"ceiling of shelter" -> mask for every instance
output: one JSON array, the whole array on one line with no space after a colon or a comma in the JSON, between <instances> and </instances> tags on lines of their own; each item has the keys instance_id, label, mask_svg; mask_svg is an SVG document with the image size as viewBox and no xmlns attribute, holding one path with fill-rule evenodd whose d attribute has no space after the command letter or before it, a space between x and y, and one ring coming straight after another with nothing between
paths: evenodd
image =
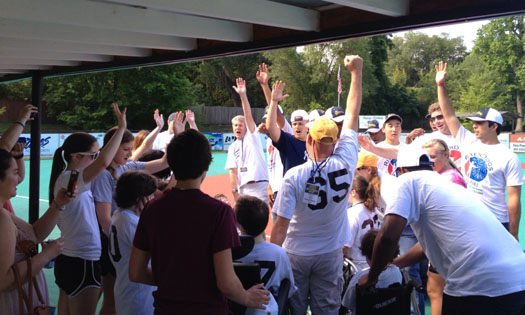
<instances>
[{"instance_id":1,"label":"ceiling of shelter","mask_svg":"<svg viewBox=\"0 0 525 315\"><path fill-rule=\"evenodd\" d=\"M0 82L29 78L35 69L45 76L123 68L144 65L162 64L228 56L327 41L382 34L425 26L455 23L521 13L525 13L525 0L333 0L326 1L314 0L45 0L0 0Z\"/></svg>"}]
</instances>

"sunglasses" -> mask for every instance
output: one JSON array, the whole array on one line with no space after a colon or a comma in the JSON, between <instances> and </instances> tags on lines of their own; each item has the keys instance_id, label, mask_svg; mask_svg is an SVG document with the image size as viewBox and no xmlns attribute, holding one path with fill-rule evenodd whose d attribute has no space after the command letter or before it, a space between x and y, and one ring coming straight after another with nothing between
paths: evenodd
<instances>
[{"instance_id":1,"label":"sunglasses","mask_svg":"<svg viewBox=\"0 0 525 315\"><path fill-rule=\"evenodd\" d=\"M77 152L77 154L85 156L91 156L92 158L92 160L96 160L100 152L101 151L98 151L94 152Z\"/></svg>"},{"instance_id":2,"label":"sunglasses","mask_svg":"<svg viewBox=\"0 0 525 315\"><path fill-rule=\"evenodd\" d=\"M445 117L442 115L438 115L434 117L430 117L430 121L435 122L433 121L440 120L441 120Z\"/></svg>"},{"instance_id":3,"label":"sunglasses","mask_svg":"<svg viewBox=\"0 0 525 315\"><path fill-rule=\"evenodd\" d=\"M363 170L367 168L366 166L363 166L358 168L355 170L359 171Z\"/></svg>"}]
</instances>

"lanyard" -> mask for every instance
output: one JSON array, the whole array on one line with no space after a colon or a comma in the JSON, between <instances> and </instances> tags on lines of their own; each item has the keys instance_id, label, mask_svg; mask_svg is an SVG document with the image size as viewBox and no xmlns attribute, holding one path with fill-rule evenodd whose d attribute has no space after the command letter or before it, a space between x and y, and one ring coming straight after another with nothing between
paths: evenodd
<instances>
[{"instance_id":1,"label":"lanyard","mask_svg":"<svg viewBox=\"0 0 525 315\"><path fill-rule=\"evenodd\" d=\"M314 166L311 172L310 177L310 181L311 179L312 183L317 172L318 173L320 174L322 169L326 166L327 162L329 159L329 157L323 161L319 163L316 162L312 160L312 162Z\"/></svg>"}]
</instances>

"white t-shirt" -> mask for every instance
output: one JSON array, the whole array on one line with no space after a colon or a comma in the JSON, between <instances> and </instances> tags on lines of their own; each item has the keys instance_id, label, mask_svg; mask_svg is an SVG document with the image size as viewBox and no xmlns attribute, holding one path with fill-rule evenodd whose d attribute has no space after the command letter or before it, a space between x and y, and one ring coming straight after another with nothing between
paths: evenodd
<instances>
[{"instance_id":1,"label":"white t-shirt","mask_svg":"<svg viewBox=\"0 0 525 315\"><path fill-rule=\"evenodd\" d=\"M270 278L264 287L274 295L277 296L279 292L279 287L282 280L289 279L291 283L289 294L289 298L295 293L296 289L294 282L293 274L288 256L283 248L275 244L264 241L263 242L255 244L251 252L247 255L237 260L244 262L248 262L263 261L274 262L275 268ZM261 280L268 271L266 268L261 268Z\"/></svg>"},{"instance_id":2,"label":"white t-shirt","mask_svg":"<svg viewBox=\"0 0 525 315\"><path fill-rule=\"evenodd\" d=\"M432 171L415 171L399 176L395 201L387 206L387 214L396 214L406 219L412 228L426 255L439 273L446 280L445 293L452 296L461 296L480 295L494 297L525 290L525 273L522 268L525 264L525 255L519 244L483 203L468 190L447 180L444 176Z\"/></svg>"},{"instance_id":3,"label":"white t-shirt","mask_svg":"<svg viewBox=\"0 0 525 315\"><path fill-rule=\"evenodd\" d=\"M422 135L422 136L416 138L410 145L414 145L420 148L427 142L434 139L439 139L445 141L449 148L450 154L450 159L455 163L458 168L461 163L461 158L462 156L460 144L458 142L452 135L445 135L440 131L436 131L431 133Z\"/></svg>"},{"instance_id":4,"label":"white t-shirt","mask_svg":"<svg viewBox=\"0 0 525 315\"><path fill-rule=\"evenodd\" d=\"M306 256L317 255L334 251L340 248L349 241L349 226L346 212L349 194L357 161L357 133L349 129L344 129L332 155L321 163L314 163L311 159L303 164L290 169L284 176L283 184L275 202L272 212L280 216L291 220L288 229L286 238L283 245L287 252L297 255ZM315 199L316 203L305 201L305 192L308 183L313 174L315 178L315 183L319 184L319 194ZM319 168L314 174L314 170Z\"/></svg>"},{"instance_id":5,"label":"white t-shirt","mask_svg":"<svg viewBox=\"0 0 525 315\"><path fill-rule=\"evenodd\" d=\"M165 152L167 144L170 142L174 135L175 134L170 134L168 130L159 133L156 138L153 144L152 149L155 150L160 150L164 152Z\"/></svg>"},{"instance_id":6,"label":"white t-shirt","mask_svg":"<svg viewBox=\"0 0 525 315\"><path fill-rule=\"evenodd\" d=\"M284 170L283 163L282 163L279 150L273 145L271 138L268 137L266 141L267 162L268 168L269 183L273 192L279 191L282 182ZM293 130L287 120L285 120L285 124L281 130L290 134L293 134Z\"/></svg>"},{"instance_id":7,"label":"white t-shirt","mask_svg":"<svg viewBox=\"0 0 525 315\"><path fill-rule=\"evenodd\" d=\"M523 183L522 178L521 163L518 157L503 144L498 144L490 145L484 144L477 140L474 134L461 126L456 136L457 141L461 145L463 152L463 156L460 170L462 171L468 188L479 196L482 202L495 214L499 221L504 223L509 222L508 211L508 207L505 198L505 188L508 186L521 186Z\"/></svg>"},{"instance_id":8,"label":"white t-shirt","mask_svg":"<svg viewBox=\"0 0 525 315\"><path fill-rule=\"evenodd\" d=\"M366 258L362 254L360 248L362 236L372 229L379 229L380 224L376 209L372 212L367 209L363 203L358 203L347 209L347 213L350 229L350 240L344 245L350 248L350 259L354 262L360 264L366 263Z\"/></svg>"},{"instance_id":9,"label":"white t-shirt","mask_svg":"<svg viewBox=\"0 0 525 315\"><path fill-rule=\"evenodd\" d=\"M382 172L382 173L391 175L397 177L397 169L396 165L397 159L389 159L379 156L378 155L378 160L377 165L378 171ZM387 144L384 140L376 145L377 147L386 148L395 148L400 149L403 145L401 142L399 145L395 145Z\"/></svg>"},{"instance_id":10,"label":"white t-shirt","mask_svg":"<svg viewBox=\"0 0 525 315\"><path fill-rule=\"evenodd\" d=\"M116 279L114 288L115 304L117 314L153 314L154 312L152 292L156 290L157 287L138 283L129 280L129 260L133 244L133 241L139 218L134 211L123 209L119 209L113 215L111 221L111 227L109 239L109 255L112 263L116 271Z\"/></svg>"},{"instance_id":11,"label":"white t-shirt","mask_svg":"<svg viewBox=\"0 0 525 315\"><path fill-rule=\"evenodd\" d=\"M347 290L344 295L342 301L342 305L349 309L352 315L356 313L356 286L360 278L368 273L370 269L366 269L358 272L352 277L349 283ZM378 281L375 286L375 288L387 288L391 285L397 283L402 284L402 275L400 269L395 265L391 264L383 271L382 271L378 277Z\"/></svg>"},{"instance_id":12,"label":"white t-shirt","mask_svg":"<svg viewBox=\"0 0 525 315\"><path fill-rule=\"evenodd\" d=\"M268 174L261 143L258 131L255 129L254 133L251 133L247 127L245 135L242 140L236 140L229 148L225 168L226 170L233 169L237 169L238 187L240 187L250 181L255 181L268 180Z\"/></svg>"},{"instance_id":13,"label":"white t-shirt","mask_svg":"<svg viewBox=\"0 0 525 315\"><path fill-rule=\"evenodd\" d=\"M84 183L83 174L83 169L79 171L77 182L78 193L77 197L67 204L64 209L60 214L58 221L58 226L64 239L64 249L62 253L67 256L96 261L100 260L101 252L101 246L100 233L91 188L91 183ZM58 191L62 188L67 188L71 172L67 169L58 176L54 189L55 198Z\"/></svg>"}]
</instances>

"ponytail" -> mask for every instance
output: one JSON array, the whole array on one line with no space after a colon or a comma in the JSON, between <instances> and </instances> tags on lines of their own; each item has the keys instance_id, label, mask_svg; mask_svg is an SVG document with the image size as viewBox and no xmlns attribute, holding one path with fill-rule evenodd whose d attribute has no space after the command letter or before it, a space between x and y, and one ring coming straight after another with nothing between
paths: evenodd
<instances>
[{"instance_id":1,"label":"ponytail","mask_svg":"<svg viewBox=\"0 0 525 315\"><path fill-rule=\"evenodd\" d=\"M367 181L364 177L360 176L356 176L353 181L352 190L354 190L359 198L363 203L368 210L372 212L376 210L378 197L378 192L374 184Z\"/></svg>"},{"instance_id":2,"label":"ponytail","mask_svg":"<svg viewBox=\"0 0 525 315\"><path fill-rule=\"evenodd\" d=\"M53 158L52 167L50 178L49 189L49 200L50 206L54 199L54 188L59 175L63 172L66 166L66 164L63 157L63 153L64 151L62 146L55 151Z\"/></svg>"}]
</instances>

